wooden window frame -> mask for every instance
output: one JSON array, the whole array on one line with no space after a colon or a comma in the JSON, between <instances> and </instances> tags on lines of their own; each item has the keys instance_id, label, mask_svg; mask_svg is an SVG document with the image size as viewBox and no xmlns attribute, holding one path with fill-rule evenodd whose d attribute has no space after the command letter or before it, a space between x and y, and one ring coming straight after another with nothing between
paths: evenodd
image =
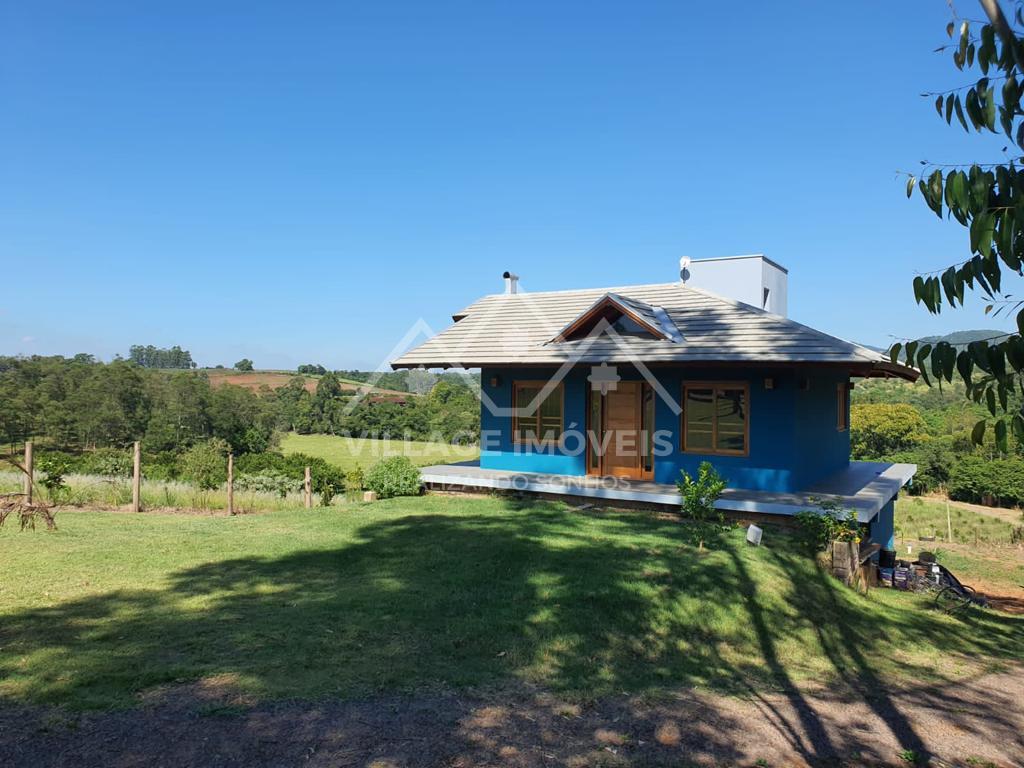
<instances>
[{"instance_id":1,"label":"wooden window frame","mask_svg":"<svg viewBox=\"0 0 1024 768\"><path fill-rule=\"evenodd\" d=\"M533 441L520 439L519 434L518 398L517 394L520 387L538 388L542 389L551 382L543 380L513 380L512 385L512 398L511 403L513 412L511 417L512 435L512 445L544 445L544 438L539 434L540 426L540 405L539 403L533 415L525 418L534 420L537 439ZM558 382L550 396L559 396L561 416L561 424L558 437L555 444L560 446L565 429L565 413L564 386L563 382Z\"/></svg>"},{"instance_id":2,"label":"wooden window frame","mask_svg":"<svg viewBox=\"0 0 1024 768\"><path fill-rule=\"evenodd\" d=\"M750 383L743 381L694 381L682 382L682 411L680 415L680 446L683 453L695 455L710 455L744 457L748 457L750 453L750 426L751 416ZM740 451L717 449L717 433L718 423L717 410L713 411L712 430L712 446L708 449L689 449L686 444L686 430L687 394L689 389L712 389L717 399L717 390L722 389L743 390L747 412L744 423L744 449Z\"/></svg>"},{"instance_id":3,"label":"wooden window frame","mask_svg":"<svg viewBox=\"0 0 1024 768\"><path fill-rule=\"evenodd\" d=\"M845 383L841 383L837 385L837 416L836 429L840 432L846 432L849 428L849 386Z\"/></svg>"}]
</instances>

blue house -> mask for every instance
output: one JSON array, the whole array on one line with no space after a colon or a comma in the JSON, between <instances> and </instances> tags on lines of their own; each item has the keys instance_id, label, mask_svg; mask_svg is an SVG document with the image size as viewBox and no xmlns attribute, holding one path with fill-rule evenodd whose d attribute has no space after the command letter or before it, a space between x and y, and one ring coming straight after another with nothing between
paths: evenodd
<instances>
[{"instance_id":1,"label":"blue house","mask_svg":"<svg viewBox=\"0 0 1024 768\"><path fill-rule=\"evenodd\" d=\"M391 363L394 368L479 368L481 372L481 455L478 463L425 468L423 477L428 486L500 488L656 504L679 504L675 485L682 469L694 473L702 461L710 461L730 483L719 504L727 510L751 514L793 514L829 497L856 511L877 542L891 548L893 499L917 469L911 465L850 462L849 395L857 377L899 377L913 381L918 374L867 348L834 337L786 318L787 270L761 255L681 262L680 279L671 283L532 293L519 291L517 276L505 272L505 293L485 296L453 316L454 325Z\"/></svg>"}]
</instances>

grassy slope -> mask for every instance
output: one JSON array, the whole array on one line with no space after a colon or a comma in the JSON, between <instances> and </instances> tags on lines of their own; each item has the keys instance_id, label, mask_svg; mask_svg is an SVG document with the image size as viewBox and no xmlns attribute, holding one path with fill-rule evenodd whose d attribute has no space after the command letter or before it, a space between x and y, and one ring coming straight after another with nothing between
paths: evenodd
<instances>
[{"instance_id":1,"label":"grassy slope","mask_svg":"<svg viewBox=\"0 0 1024 768\"><path fill-rule=\"evenodd\" d=\"M945 501L905 496L898 499L896 513L897 535L916 540L923 536L933 536L945 540L948 536L949 529ZM977 544L1009 544L1015 524L991 515L986 515L951 501L948 507L954 542ZM1016 525L1024 525L1024 518L1018 518Z\"/></svg>"},{"instance_id":2,"label":"grassy slope","mask_svg":"<svg viewBox=\"0 0 1024 768\"><path fill-rule=\"evenodd\" d=\"M295 511L229 518L65 512L57 533L18 533L13 526L0 531L0 697L83 707L128 706L152 686L214 677L258 698L305 698L529 680L568 695L586 697L627 691L646 692L693 684L735 691L761 690L810 679L854 681L870 689L884 679L930 679L968 674L987 663L1024 658L1024 619L977 611L961 622L930 610L913 595L877 590L865 598L845 589L792 549L786 538L769 528L763 548L747 547L738 528L699 553L690 526L640 513L578 513L558 504L435 496L381 502L340 511Z\"/></svg>"},{"instance_id":3,"label":"grassy slope","mask_svg":"<svg viewBox=\"0 0 1024 768\"><path fill-rule=\"evenodd\" d=\"M280 449L284 454L301 453L324 459L337 466L347 469L358 464L366 470L386 455L406 455L418 466L475 459L479 456L478 447L452 446L440 443L389 441L316 434L304 435L290 433L282 437Z\"/></svg>"}]
</instances>

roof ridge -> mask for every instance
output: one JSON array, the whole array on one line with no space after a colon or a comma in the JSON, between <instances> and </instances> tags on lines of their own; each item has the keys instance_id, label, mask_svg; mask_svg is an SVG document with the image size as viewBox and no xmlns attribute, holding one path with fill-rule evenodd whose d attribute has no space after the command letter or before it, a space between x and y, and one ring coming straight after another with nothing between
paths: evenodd
<instances>
[{"instance_id":1,"label":"roof ridge","mask_svg":"<svg viewBox=\"0 0 1024 768\"><path fill-rule=\"evenodd\" d=\"M677 281L671 282L640 284L635 284L620 286L579 288L542 291L522 291L514 294L500 293L485 294L474 301L474 304L487 298L510 298L531 296L533 297L574 293L595 292L612 293L630 289L640 288L686 287Z\"/></svg>"}]
</instances>

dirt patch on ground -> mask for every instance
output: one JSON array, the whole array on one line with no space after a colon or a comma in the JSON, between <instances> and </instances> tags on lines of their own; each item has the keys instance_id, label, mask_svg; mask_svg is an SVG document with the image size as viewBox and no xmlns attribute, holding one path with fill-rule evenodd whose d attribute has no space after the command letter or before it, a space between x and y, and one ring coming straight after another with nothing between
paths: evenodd
<instances>
[{"instance_id":1,"label":"dirt patch on ground","mask_svg":"<svg viewBox=\"0 0 1024 768\"><path fill-rule=\"evenodd\" d=\"M1024 588L1005 584L994 584L978 578L971 579L971 585L978 593L986 598L991 609L1015 615L1024 615Z\"/></svg>"},{"instance_id":2,"label":"dirt patch on ground","mask_svg":"<svg viewBox=\"0 0 1024 768\"><path fill-rule=\"evenodd\" d=\"M77 714L61 710L0 705L0 765L16 768L45 768L60 766L119 768L245 766L371 766L378 768L401 766L567 766L792 765L806 766L926 764L1020 766L1024 748L1024 671L1020 670L913 690L834 692L793 689L735 698L687 689L653 700L623 695L581 705L540 690L377 698L358 701L251 705L226 677L161 689L143 697L138 710Z\"/></svg>"}]
</instances>

